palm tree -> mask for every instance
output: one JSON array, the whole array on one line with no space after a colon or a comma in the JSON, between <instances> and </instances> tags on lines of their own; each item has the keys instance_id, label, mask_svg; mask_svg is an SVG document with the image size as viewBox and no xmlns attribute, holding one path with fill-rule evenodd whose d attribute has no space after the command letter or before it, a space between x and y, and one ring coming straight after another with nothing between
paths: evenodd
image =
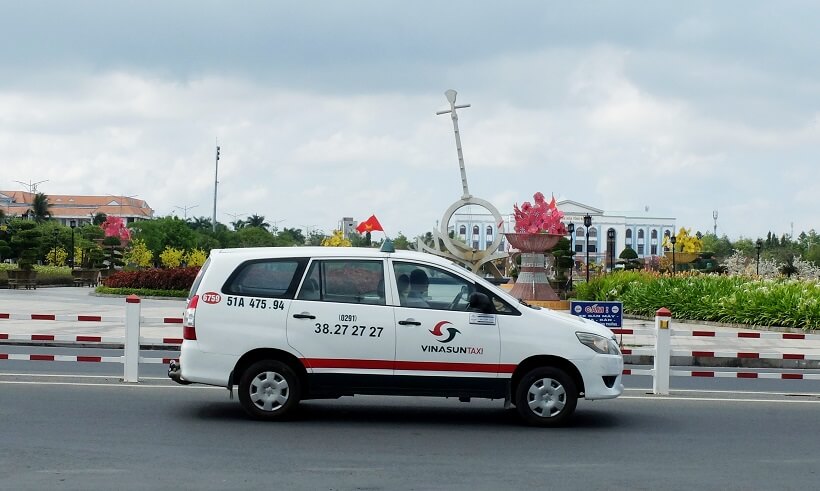
<instances>
[{"instance_id":1,"label":"palm tree","mask_svg":"<svg viewBox=\"0 0 820 491\"><path fill-rule=\"evenodd\" d=\"M201 216L202 217L197 217L191 220L189 219L186 223L194 230L211 230L212 228L211 219Z\"/></svg>"},{"instance_id":2,"label":"palm tree","mask_svg":"<svg viewBox=\"0 0 820 491\"><path fill-rule=\"evenodd\" d=\"M245 227L247 223L243 220L237 220L232 222L231 223L231 224L234 228L235 232Z\"/></svg>"},{"instance_id":3,"label":"palm tree","mask_svg":"<svg viewBox=\"0 0 820 491\"><path fill-rule=\"evenodd\" d=\"M249 227L256 227L261 228L267 230L271 225L265 221L265 217L254 214L249 217L246 221L246 225Z\"/></svg>"},{"instance_id":4,"label":"palm tree","mask_svg":"<svg viewBox=\"0 0 820 491\"><path fill-rule=\"evenodd\" d=\"M52 214L50 210L51 205L46 194L42 193L36 193L32 202L31 211L33 215L35 222L40 223L51 218Z\"/></svg>"}]
</instances>

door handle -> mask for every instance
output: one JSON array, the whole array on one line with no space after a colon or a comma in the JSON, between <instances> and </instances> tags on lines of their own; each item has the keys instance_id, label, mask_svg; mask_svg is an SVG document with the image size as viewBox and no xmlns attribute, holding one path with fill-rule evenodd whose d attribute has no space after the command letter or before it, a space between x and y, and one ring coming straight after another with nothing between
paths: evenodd
<instances>
[{"instance_id":1,"label":"door handle","mask_svg":"<svg viewBox=\"0 0 820 491\"><path fill-rule=\"evenodd\" d=\"M314 319L317 317L307 312L302 312L304 313L293 314L293 318L300 319Z\"/></svg>"},{"instance_id":2,"label":"door handle","mask_svg":"<svg viewBox=\"0 0 820 491\"><path fill-rule=\"evenodd\" d=\"M421 322L416 321L412 319L398 321L399 326L400 325L409 325L420 326Z\"/></svg>"}]
</instances>

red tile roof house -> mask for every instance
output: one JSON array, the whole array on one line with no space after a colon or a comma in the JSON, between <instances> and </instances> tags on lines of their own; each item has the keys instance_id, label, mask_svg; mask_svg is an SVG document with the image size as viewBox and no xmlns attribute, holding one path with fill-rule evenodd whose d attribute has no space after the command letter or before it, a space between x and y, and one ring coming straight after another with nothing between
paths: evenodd
<instances>
[{"instance_id":1,"label":"red tile roof house","mask_svg":"<svg viewBox=\"0 0 820 491\"><path fill-rule=\"evenodd\" d=\"M143 200L125 196L106 195L102 196L67 195L47 195L51 206L50 211L54 220L63 225L70 225L70 220L76 220L76 225L90 224L95 215L99 213L123 218L128 224L135 221L152 219L154 210ZM35 193L20 191L0 191L0 207L9 218L26 216L31 208Z\"/></svg>"}]
</instances>

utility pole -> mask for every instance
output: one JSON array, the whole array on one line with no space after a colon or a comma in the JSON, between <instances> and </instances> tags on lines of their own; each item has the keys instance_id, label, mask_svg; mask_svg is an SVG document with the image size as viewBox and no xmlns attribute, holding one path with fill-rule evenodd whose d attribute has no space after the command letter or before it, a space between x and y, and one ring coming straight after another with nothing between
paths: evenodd
<instances>
[{"instance_id":1,"label":"utility pole","mask_svg":"<svg viewBox=\"0 0 820 491\"><path fill-rule=\"evenodd\" d=\"M216 150L215 155L215 170L214 193L214 198L212 224L212 231L216 233L216 222L217 214L216 216L217 204L217 199L218 177L218 164L220 157L220 147L217 140Z\"/></svg>"},{"instance_id":2,"label":"utility pole","mask_svg":"<svg viewBox=\"0 0 820 491\"><path fill-rule=\"evenodd\" d=\"M439 111L435 114L440 115L450 113L453 124L458 158L460 169L463 191L462 199L467 199L471 198L468 188L466 174L458 124L458 119L456 109L466 108L470 107L470 104L460 105L455 104L457 93L455 90L449 89L444 93L450 105L450 109L445 111Z\"/></svg>"},{"instance_id":3,"label":"utility pole","mask_svg":"<svg viewBox=\"0 0 820 491\"><path fill-rule=\"evenodd\" d=\"M36 194L38 185L45 182L48 182L48 180L43 180L36 182L32 183L31 181L27 182L19 181L15 180L14 182L16 182L28 187L29 191L29 193Z\"/></svg>"},{"instance_id":4,"label":"utility pole","mask_svg":"<svg viewBox=\"0 0 820 491\"><path fill-rule=\"evenodd\" d=\"M713 213L714 226L713 229L715 237L717 237L717 231L716 233L717 227L717 222L718 214L718 210L714 210Z\"/></svg>"},{"instance_id":5,"label":"utility pole","mask_svg":"<svg viewBox=\"0 0 820 491\"><path fill-rule=\"evenodd\" d=\"M198 206L199 205L195 205L189 206L185 205L181 206L178 205L173 208L182 210L184 214L184 218L187 222L187 211L194 208Z\"/></svg>"}]
</instances>

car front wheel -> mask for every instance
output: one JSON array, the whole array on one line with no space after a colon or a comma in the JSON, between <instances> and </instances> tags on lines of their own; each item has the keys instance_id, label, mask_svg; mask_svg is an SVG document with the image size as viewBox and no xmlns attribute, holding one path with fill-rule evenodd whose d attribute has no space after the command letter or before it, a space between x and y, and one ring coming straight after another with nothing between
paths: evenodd
<instances>
[{"instance_id":1,"label":"car front wheel","mask_svg":"<svg viewBox=\"0 0 820 491\"><path fill-rule=\"evenodd\" d=\"M273 360L263 360L255 363L243 372L239 382L239 396L240 402L245 411L254 418L268 420L277 420L284 419L291 415L294 409L298 405L300 396L300 382L293 370L287 365L281 362Z\"/></svg>"},{"instance_id":2,"label":"car front wheel","mask_svg":"<svg viewBox=\"0 0 820 491\"><path fill-rule=\"evenodd\" d=\"M577 388L571 377L560 369L549 367L541 367L532 370L523 377L517 388L515 402L518 413L527 424L535 426L559 426L565 424L574 411L577 404Z\"/></svg>"}]
</instances>

